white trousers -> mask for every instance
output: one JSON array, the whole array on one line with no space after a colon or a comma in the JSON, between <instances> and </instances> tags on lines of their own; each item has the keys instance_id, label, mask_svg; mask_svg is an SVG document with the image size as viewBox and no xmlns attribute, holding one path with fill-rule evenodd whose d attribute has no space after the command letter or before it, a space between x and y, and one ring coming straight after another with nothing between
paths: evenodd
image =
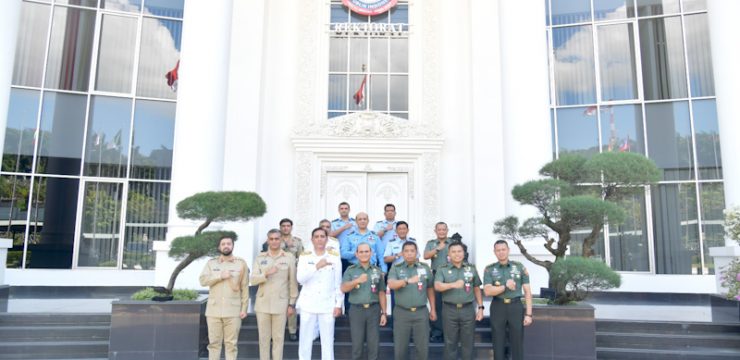
<instances>
[{"instance_id":1,"label":"white trousers","mask_svg":"<svg viewBox=\"0 0 740 360\"><path fill-rule=\"evenodd\" d=\"M298 354L300 360L312 360L312 347L315 334L315 328L317 323L319 329L321 341L321 360L334 360L333 344L334 342L334 327L335 319L332 313L311 313L303 311L300 314L300 325L299 329L300 333L299 346Z\"/></svg>"}]
</instances>

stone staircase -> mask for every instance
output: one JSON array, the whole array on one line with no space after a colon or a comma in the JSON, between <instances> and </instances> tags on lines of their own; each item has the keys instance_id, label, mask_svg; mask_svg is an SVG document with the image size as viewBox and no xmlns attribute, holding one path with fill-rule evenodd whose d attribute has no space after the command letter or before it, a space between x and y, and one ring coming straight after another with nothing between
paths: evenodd
<instances>
[{"instance_id":1,"label":"stone staircase","mask_svg":"<svg viewBox=\"0 0 740 360\"><path fill-rule=\"evenodd\" d=\"M699 360L722 359L740 359L740 324L681 323L673 322L596 320L597 359L695 359ZM110 314L34 314L2 313L0 317L0 359L107 359L108 349ZM243 325L239 343L239 359L258 359L259 345L255 315L250 315ZM350 359L351 347L348 320L343 317L337 319L335 334L335 359ZM488 319L484 319L477 327L475 335L475 354L477 359L492 359L491 340ZM393 359L392 327L386 327L381 329L381 343L380 356L385 359ZM284 359L297 359L298 342L285 342ZM430 344L430 359L442 359L443 344ZM320 358L320 345L315 341L313 354L316 359ZM410 358L415 359L412 345ZM201 353L202 358L206 359L206 353Z\"/></svg>"}]
</instances>

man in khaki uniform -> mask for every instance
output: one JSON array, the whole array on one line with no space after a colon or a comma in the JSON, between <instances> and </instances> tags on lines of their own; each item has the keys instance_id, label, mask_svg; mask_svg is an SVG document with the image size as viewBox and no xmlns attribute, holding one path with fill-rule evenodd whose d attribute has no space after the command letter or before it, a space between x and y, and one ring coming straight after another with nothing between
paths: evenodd
<instances>
[{"instance_id":1,"label":"man in khaki uniform","mask_svg":"<svg viewBox=\"0 0 740 360\"><path fill-rule=\"evenodd\" d=\"M207 319L209 342L208 348L209 354L209 360L219 360L221 355L222 341L225 346L225 360L235 360L237 356L237 342L242 320L246 318L249 299L248 283L249 275L249 268L244 260L232 255L235 240L226 236L219 239L218 248L221 255L207 262L199 278L201 286L209 286L209 295L205 314Z\"/></svg>"},{"instance_id":2,"label":"man in khaki uniform","mask_svg":"<svg viewBox=\"0 0 740 360\"><path fill-rule=\"evenodd\" d=\"M253 264L253 272L250 278L252 285L258 285L254 308L257 318L259 337L260 360L270 360L270 343L272 340L272 360L281 360L283 356L284 334L286 321L286 317L296 313L294 307L298 294L298 287L296 279L296 264L295 257L281 248L280 230L272 229L267 234L268 251L258 254Z\"/></svg>"},{"instance_id":3,"label":"man in khaki uniform","mask_svg":"<svg viewBox=\"0 0 740 360\"><path fill-rule=\"evenodd\" d=\"M305 251L303 241L298 237L292 235L293 220L286 218L282 218L279 223L280 231L279 229L283 249L294 256L296 263L299 256ZM289 336L290 341L298 341L297 332L297 312L287 315L287 320Z\"/></svg>"}]
</instances>

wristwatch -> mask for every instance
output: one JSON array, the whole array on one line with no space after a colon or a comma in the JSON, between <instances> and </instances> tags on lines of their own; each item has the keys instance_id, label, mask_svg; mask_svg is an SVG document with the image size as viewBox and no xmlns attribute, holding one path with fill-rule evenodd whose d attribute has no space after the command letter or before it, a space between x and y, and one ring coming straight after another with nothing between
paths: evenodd
<instances>
[{"instance_id":1,"label":"wristwatch","mask_svg":"<svg viewBox=\"0 0 740 360\"><path fill-rule=\"evenodd\" d=\"M483 305L478 305L478 309L482 309L481 310L485 309L485 306Z\"/></svg>"}]
</instances>

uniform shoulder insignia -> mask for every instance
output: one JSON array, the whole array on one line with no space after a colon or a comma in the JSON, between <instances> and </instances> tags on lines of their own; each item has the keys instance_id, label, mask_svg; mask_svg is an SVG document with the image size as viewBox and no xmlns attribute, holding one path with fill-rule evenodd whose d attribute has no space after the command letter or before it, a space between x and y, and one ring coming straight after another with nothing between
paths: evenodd
<instances>
[{"instance_id":1,"label":"uniform shoulder insignia","mask_svg":"<svg viewBox=\"0 0 740 360\"><path fill-rule=\"evenodd\" d=\"M339 256L340 255L339 252L334 249L328 249L328 253L335 256Z\"/></svg>"},{"instance_id":2,"label":"uniform shoulder insignia","mask_svg":"<svg viewBox=\"0 0 740 360\"><path fill-rule=\"evenodd\" d=\"M340 218L335 218L337 219L332 220L332 222L337 222L341 220Z\"/></svg>"},{"instance_id":3,"label":"uniform shoulder insignia","mask_svg":"<svg viewBox=\"0 0 740 360\"><path fill-rule=\"evenodd\" d=\"M347 270L356 268L357 267L359 266L356 264L352 264L348 266L347 269Z\"/></svg>"},{"instance_id":4,"label":"uniform shoulder insignia","mask_svg":"<svg viewBox=\"0 0 740 360\"><path fill-rule=\"evenodd\" d=\"M382 221L377 221L376 224L380 224L384 222L381 220Z\"/></svg>"},{"instance_id":5,"label":"uniform shoulder insignia","mask_svg":"<svg viewBox=\"0 0 740 360\"><path fill-rule=\"evenodd\" d=\"M410 237L406 240L409 241L414 241L415 243L416 239L412 237Z\"/></svg>"},{"instance_id":6,"label":"uniform shoulder insignia","mask_svg":"<svg viewBox=\"0 0 740 360\"><path fill-rule=\"evenodd\" d=\"M300 254L302 256L306 255L310 255L313 253L310 251L305 251Z\"/></svg>"}]
</instances>

